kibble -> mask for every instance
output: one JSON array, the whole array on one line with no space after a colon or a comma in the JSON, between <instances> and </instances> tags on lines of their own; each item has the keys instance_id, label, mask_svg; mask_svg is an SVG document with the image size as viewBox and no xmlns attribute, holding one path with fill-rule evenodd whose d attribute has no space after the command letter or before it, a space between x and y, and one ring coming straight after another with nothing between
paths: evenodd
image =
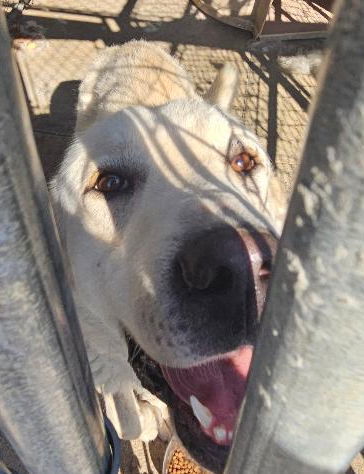
<instances>
[{"instance_id":1,"label":"kibble","mask_svg":"<svg viewBox=\"0 0 364 474\"><path fill-rule=\"evenodd\" d=\"M173 454L170 463L168 467L168 474L203 474L202 469L192 461L185 456L181 450L176 449Z\"/></svg>"}]
</instances>

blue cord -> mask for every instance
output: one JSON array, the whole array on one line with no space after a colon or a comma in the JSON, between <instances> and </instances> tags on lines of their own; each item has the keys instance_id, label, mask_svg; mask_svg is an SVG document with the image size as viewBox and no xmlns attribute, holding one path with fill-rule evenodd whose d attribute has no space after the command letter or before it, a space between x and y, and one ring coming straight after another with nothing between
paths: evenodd
<instances>
[{"instance_id":1,"label":"blue cord","mask_svg":"<svg viewBox=\"0 0 364 474\"><path fill-rule=\"evenodd\" d=\"M121 441L113 425L109 419L105 415L104 420L107 436L112 452L112 463L108 474L118 474L121 463Z\"/></svg>"}]
</instances>

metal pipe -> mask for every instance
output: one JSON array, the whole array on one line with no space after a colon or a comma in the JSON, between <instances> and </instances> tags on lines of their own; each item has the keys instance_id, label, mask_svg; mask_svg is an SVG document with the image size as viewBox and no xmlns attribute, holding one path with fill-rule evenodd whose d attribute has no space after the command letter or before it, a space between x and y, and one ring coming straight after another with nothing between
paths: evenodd
<instances>
[{"instance_id":1,"label":"metal pipe","mask_svg":"<svg viewBox=\"0 0 364 474\"><path fill-rule=\"evenodd\" d=\"M3 14L0 7L0 192L1 199L0 212L0 427L29 472L33 474L98 474L106 472L111 462L110 448L106 438L102 415L96 397L84 346L63 266L58 243L54 230L44 177L35 148L29 117L19 83L19 79L12 57Z\"/></svg>"},{"instance_id":2,"label":"metal pipe","mask_svg":"<svg viewBox=\"0 0 364 474\"><path fill-rule=\"evenodd\" d=\"M259 339L255 353L248 390L226 473L315 474L344 472L357 452L364 446L364 186L364 0L340 0L337 5L336 19L329 42L330 51L326 59L304 149L302 162L281 241Z\"/></svg>"}]
</instances>

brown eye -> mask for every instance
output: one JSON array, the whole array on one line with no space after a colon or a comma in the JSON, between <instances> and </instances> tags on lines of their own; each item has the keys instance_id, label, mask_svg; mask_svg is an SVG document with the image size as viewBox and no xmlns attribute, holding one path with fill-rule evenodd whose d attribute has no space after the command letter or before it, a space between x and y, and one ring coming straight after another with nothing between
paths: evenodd
<instances>
[{"instance_id":1,"label":"brown eye","mask_svg":"<svg viewBox=\"0 0 364 474\"><path fill-rule=\"evenodd\" d=\"M247 173L251 171L256 165L256 163L253 157L249 154L245 152L243 152L239 154L235 156L234 156L230 162L231 168L232 166L233 170L239 173Z\"/></svg>"},{"instance_id":2,"label":"brown eye","mask_svg":"<svg viewBox=\"0 0 364 474\"><path fill-rule=\"evenodd\" d=\"M119 192L124 191L128 189L130 185L129 181L127 179L115 174L101 174L98 178L94 186L94 189L103 193Z\"/></svg>"}]
</instances>

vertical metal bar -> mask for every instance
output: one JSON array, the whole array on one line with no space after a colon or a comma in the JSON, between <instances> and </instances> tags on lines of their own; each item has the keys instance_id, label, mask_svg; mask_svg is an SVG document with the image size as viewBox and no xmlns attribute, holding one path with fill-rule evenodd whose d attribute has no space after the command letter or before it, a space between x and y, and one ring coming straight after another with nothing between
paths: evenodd
<instances>
[{"instance_id":1,"label":"vertical metal bar","mask_svg":"<svg viewBox=\"0 0 364 474\"><path fill-rule=\"evenodd\" d=\"M347 0L338 2L336 20L330 39L330 52L327 56L304 150L302 163L289 211L277 258L274 274L240 423L226 472L230 474L244 473L297 474L339 473L345 470L354 456L364 445L364 53L364 0Z\"/></svg>"},{"instance_id":2,"label":"vertical metal bar","mask_svg":"<svg viewBox=\"0 0 364 474\"><path fill-rule=\"evenodd\" d=\"M110 452L106 439L102 416L96 397L83 343L67 284L51 217L45 181L35 149L29 118L19 84L19 80L12 58L3 14L0 7L0 271L0 429L9 440L29 472L40 474L95 474L105 473L109 466Z\"/></svg>"}]
</instances>

